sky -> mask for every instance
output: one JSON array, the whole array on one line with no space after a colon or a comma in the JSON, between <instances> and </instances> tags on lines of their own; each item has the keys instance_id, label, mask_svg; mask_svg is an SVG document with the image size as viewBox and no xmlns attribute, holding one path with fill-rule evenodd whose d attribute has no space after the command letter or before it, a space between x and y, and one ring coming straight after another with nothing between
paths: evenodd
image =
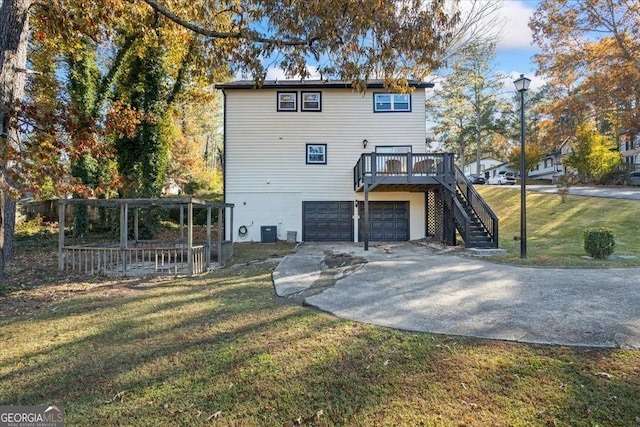
<instances>
[{"instance_id":1,"label":"sky","mask_svg":"<svg viewBox=\"0 0 640 427\"><path fill-rule=\"evenodd\" d=\"M499 12L501 16L497 19L505 22L501 32L501 39L497 46L493 70L509 77L505 83L506 90L521 73L532 80L530 89L537 89L545 83L542 78L535 76L536 67L532 56L540 50L533 44L532 33L528 26L528 22L541 0L503 0L504 6ZM285 80L286 78L282 70L275 68L270 68L267 75L268 80L274 79ZM493 0L480 0L484 2ZM459 0L464 2L469 0Z\"/></svg>"},{"instance_id":2,"label":"sky","mask_svg":"<svg viewBox=\"0 0 640 427\"><path fill-rule=\"evenodd\" d=\"M521 73L532 80L531 89L538 88L544 84L543 78L535 76L536 66L532 57L540 50L533 44L532 33L528 26L528 22L540 2L536 0L506 0L504 8L499 12L503 15L505 22L501 39L497 46L496 56L494 64L495 70L509 76L513 82Z\"/></svg>"}]
</instances>

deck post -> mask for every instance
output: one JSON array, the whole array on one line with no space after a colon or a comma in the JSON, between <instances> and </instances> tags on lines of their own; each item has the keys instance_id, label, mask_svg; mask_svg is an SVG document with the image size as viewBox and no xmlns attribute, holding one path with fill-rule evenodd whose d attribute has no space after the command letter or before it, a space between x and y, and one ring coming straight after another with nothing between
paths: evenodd
<instances>
[{"instance_id":1,"label":"deck post","mask_svg":"<svg viewBox=\"0 0 640 427\"><path fill-rule=\"evenodd\" d=\"M136 207L134 211L134 241L137 243L139 239L139 207Z\"/></svg>"},{"instance_id":2,"label":"deck post","mask_svg":"<svg viewBox=\"0 0 640 427\"><path fill-rule=\"evenodd\" d=\"M59 271L64 271L64 245L65 235L64 237L66 207L64 202L60 201L58 203L58 208L59 219L58 223L59 227L59 238L58 261L58 267Z\"/></svg>"},{"instance_id":3,"label":"deck post","mask_svg":"<svg viewBox=\"0 0 640 427\"><path fill-rule=\"evenodd\" d=\"M127 269L127 265L126 252L125 250L128 246L128 203L121 203L120 206L120 251L122 258L123 276L126 276Z\"/></svg>"},{"instance_id":4,"label":"deck post","mask_svg":"<svg viewBox=\"0 0 640 427\"><path fill-rule=\"evenodd\" d=\"M364 240L364 250L368 252L369 240L369 207L368 203L369 203L368 197L369 189L369 185L365 181L364 188L364 230L363 234Z\"/></svg>"},{"instance_id":5,"label":"deck post","mask_svg":"<svg viewBox=\"0 0 640 427\"><path fill-rule=\"evenodd\" d=\"M128 247L128 203L121 203L120 206L120 249L124 249Z\"/></svg>"},{"instance_id":6,"label":"deck post","mask_svg":"<svg viewBox=\"0 0 640 427\"><path fill-rule=\"evenodd\" d=\"M375 152L373 153L371 153L371 177L372 179L376 177L377 175L377 156Z\"/></svg>"},{"instance_id":7,"label":"deck post","mask_svg":"<svg viewBox=\"0 0 640 427\"><path fill-rule=\"evenodd\" d=\"M193 249L193 202L191 199L188 203L187 212L187 220L188 224L187 237L187 241L188 269L188 275L193 276L194 272Z\"/></svg>"},{"instance_id":8,"label":"deck post","mask_svg":"<svg viewBox=\"0 0 640 427\"><path fill-rule=\"evenodd\" d=\"M180 205L180 214L179 218L180 222L180 241L183 242L184 242L184 206L182 205Z\"/></svg>"}]
</instances>

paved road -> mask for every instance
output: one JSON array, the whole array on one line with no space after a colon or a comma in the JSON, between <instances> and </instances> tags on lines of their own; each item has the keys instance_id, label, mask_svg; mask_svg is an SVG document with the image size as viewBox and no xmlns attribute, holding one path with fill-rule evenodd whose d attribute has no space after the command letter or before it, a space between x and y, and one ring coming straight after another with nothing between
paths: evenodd
<instances>
[{"instance_id":1,"label":"paved road","mask_svg":"<svg viewBox=\"0 0 640 427\"><path fill-rule=\"evenodd\" d=\"M615 188L601 187L569 187L569 194L574 195L582 196L599 197L621 199L640 200L640 188L628 187L619 187ZM556 185L527 185L527 190L530 191L554 194L558 193ZM500 188L509 188L520 189L519 185L508 186L503 186Z\"/></svg>"},{"instance_id":2,"label":"paved road","mask_svg":"<svg viewBox=\"0 0 640 427\"><path fill-rule=\"evenodd\" d=\"M459 254L454 251L407 242L398 244L372 245L366 253L360 244L303 243L283 259L273 273L275 289L279 296L291 298L343 318L405 330L535 343L604 347L640 348L640 268L587 269L565 268L538 268L501 265Z\"/></svg>"}]
</instances>

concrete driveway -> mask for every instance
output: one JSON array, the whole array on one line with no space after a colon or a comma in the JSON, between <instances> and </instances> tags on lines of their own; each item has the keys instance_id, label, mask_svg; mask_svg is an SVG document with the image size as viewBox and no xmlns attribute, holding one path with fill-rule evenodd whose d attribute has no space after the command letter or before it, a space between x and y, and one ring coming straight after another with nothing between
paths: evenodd
<instances>
[{"instance_id":1,"label":"concrete driveway","mask_svg":"<svg viewBox=\"0 0 640 427\"><path fill-rule=\"evenodd\" d=\"M640 348L640 268L591 269L563 268L537 268L502 265L464 255L460 251L411 242L373 245L365 252L360 244L333 244L303 243L280 262L273 274L276 293L343 318L404 330L534 343L603 347Z\"/></svg>"}]
</instances>

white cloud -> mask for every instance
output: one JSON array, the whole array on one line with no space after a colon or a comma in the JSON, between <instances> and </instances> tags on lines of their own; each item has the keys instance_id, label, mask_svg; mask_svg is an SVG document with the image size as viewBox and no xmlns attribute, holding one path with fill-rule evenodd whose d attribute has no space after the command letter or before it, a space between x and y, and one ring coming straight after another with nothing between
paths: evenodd
<instances>
[{"instance_id":1,"label":"white cloud","mask_svg":"<svg viewBox=\"0 0 640 427\"><path fill-rule=\"evenodd\" d=\"M538 2L510 1L506 1L499 12L505 23L501 33L501 38L496 49L501 50L532 48L532 33L528 25L528 21L533 14Z\"/></svg>"}]
</instances>

